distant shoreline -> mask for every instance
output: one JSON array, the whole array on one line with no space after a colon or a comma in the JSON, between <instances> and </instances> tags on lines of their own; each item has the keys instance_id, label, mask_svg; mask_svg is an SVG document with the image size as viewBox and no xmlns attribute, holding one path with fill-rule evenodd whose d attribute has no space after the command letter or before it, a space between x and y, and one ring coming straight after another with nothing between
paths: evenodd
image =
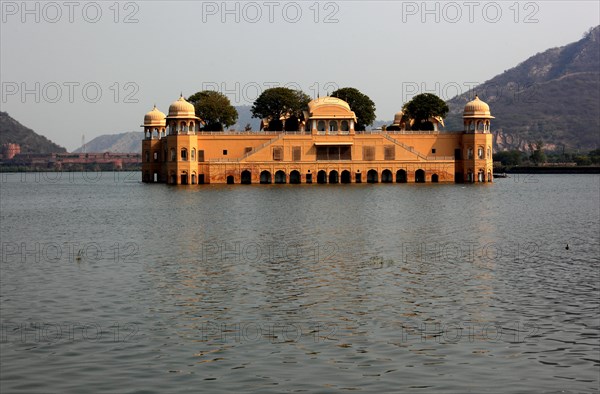
<instances>
[{"instance_id":1,"label":"distant shoreline","mask_svg":"<svg viewBox=\"0 0 600 394\"><path fill-rule=\"evenodd\" d=\"M575 166L570 167L568 166L542 166L538 167L534 166L524 166L522 167L513 167L509 169L495 169L495 174L501 173L512 174L600 174L600 166L583 166L579 167Z\"/></svg>"}]
</instances>

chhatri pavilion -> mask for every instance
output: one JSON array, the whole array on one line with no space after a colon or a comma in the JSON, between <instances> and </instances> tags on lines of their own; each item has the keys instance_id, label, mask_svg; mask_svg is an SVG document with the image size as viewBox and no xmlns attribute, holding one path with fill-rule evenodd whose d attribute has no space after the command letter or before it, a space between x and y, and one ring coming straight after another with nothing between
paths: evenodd
<instances>
[{"instance_id":1,"label":"chhatri pavilion","mask_svg":"<svg viewBox=\"0 0 600 394\"><path fill-rule=\"evenodd\" d=\"M464 130L451 132L439 131L438 124L444 120L431 118L434 131L407 131L406 120L401 111L394 116L394 124L384 131L355 131L356 117L348 103L338 98L322 97L309 102L298 131L238 131L206 132L201 130L202 120L196 116L194 106L181 97L170 105L167 116L155 107L145 115L143 127L145 135L142 144L142 170L144 182L178 185L195 185L215 183L240 184L360 183L453 182L493 182L492 136L490 126L491 115L489 106L477 97L465 105L463 114Z\"/></svg>"}]
</instances>

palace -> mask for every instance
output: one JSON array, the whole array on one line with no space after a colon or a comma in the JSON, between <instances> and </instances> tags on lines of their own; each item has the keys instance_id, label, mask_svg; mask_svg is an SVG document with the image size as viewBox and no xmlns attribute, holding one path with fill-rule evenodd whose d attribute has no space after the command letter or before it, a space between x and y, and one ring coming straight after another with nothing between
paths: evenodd
<instances>
[{"instance_id":1,"label":"palace","mask_svg":"<svg viewBox=\"0 0 600 394\"><path fill-rule=\"evenodd\" d=\"M206 132L199 130L203 121L195 115L194 106L182 97L172 103L166 116L155 107L145 115L143 127L145 135L142 145L142 167L143 181L177 185L218 183L237 184L303 183L452 182L493 182L492 138L490 123L491 116L489 106L477 97L465 105L463 114L464 130L455 132L439 132L436 125L442 119L430 119L434 125L434 131L407 131L402 111L395 115L394 124L384 131L354 131L356 116L346 101L332 97L321 97L310 102L298 131L243 131Z\"/></svg>"}]
</instances>

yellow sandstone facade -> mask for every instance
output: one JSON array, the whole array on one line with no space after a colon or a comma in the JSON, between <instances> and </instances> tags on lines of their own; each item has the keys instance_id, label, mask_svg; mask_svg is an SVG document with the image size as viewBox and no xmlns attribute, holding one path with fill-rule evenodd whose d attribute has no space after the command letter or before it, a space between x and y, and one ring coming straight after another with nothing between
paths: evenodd
<instances>
[{"instance_id":1,"label":"yellow sandstone facade","mask_svg":"<svg viewBox=\"0 0 600 394\"><path fill-rule=\"evenodd\" d=\"M463 112L464 130L457 132L444 132L436 131L405 131L403 127L395 127L393 131L354 131L356 116L345 101L331 97L322 97L310 102L299 131L265 132L200 132L202 120L196 117L193 105L181 97L170 106L167 116L155 107L145 115L143 125L145 137L142 143L143 182L192 185L215 183L243 184L298 183L457 182L493 182L492 138L490 123L491 116L489 106L477 97L466 105ZM400 126L402 113L395 115L394 125Z\"/></svg>"}]
</instances>

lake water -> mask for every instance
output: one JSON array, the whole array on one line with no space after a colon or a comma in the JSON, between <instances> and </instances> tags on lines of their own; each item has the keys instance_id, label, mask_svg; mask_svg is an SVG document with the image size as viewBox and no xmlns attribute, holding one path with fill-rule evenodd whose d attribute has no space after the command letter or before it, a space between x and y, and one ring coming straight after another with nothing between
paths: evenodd
<instances>
[{"instance_id":1,"label":"lake water","mask_svg":"<svg viewBox=\"0 0 600 394\"><path fill-rule=\"evenodd\" d=\"M600 354L599 177L595 175L518 175L487 185L401 184L355 185L210 185L187 187L141 184L139 173L1 174L0 389L2 393L56 392L65 393L96 392L329 392L363 391L368 392L597 392L599 388Z\"/></svg>"}]
</instances>

